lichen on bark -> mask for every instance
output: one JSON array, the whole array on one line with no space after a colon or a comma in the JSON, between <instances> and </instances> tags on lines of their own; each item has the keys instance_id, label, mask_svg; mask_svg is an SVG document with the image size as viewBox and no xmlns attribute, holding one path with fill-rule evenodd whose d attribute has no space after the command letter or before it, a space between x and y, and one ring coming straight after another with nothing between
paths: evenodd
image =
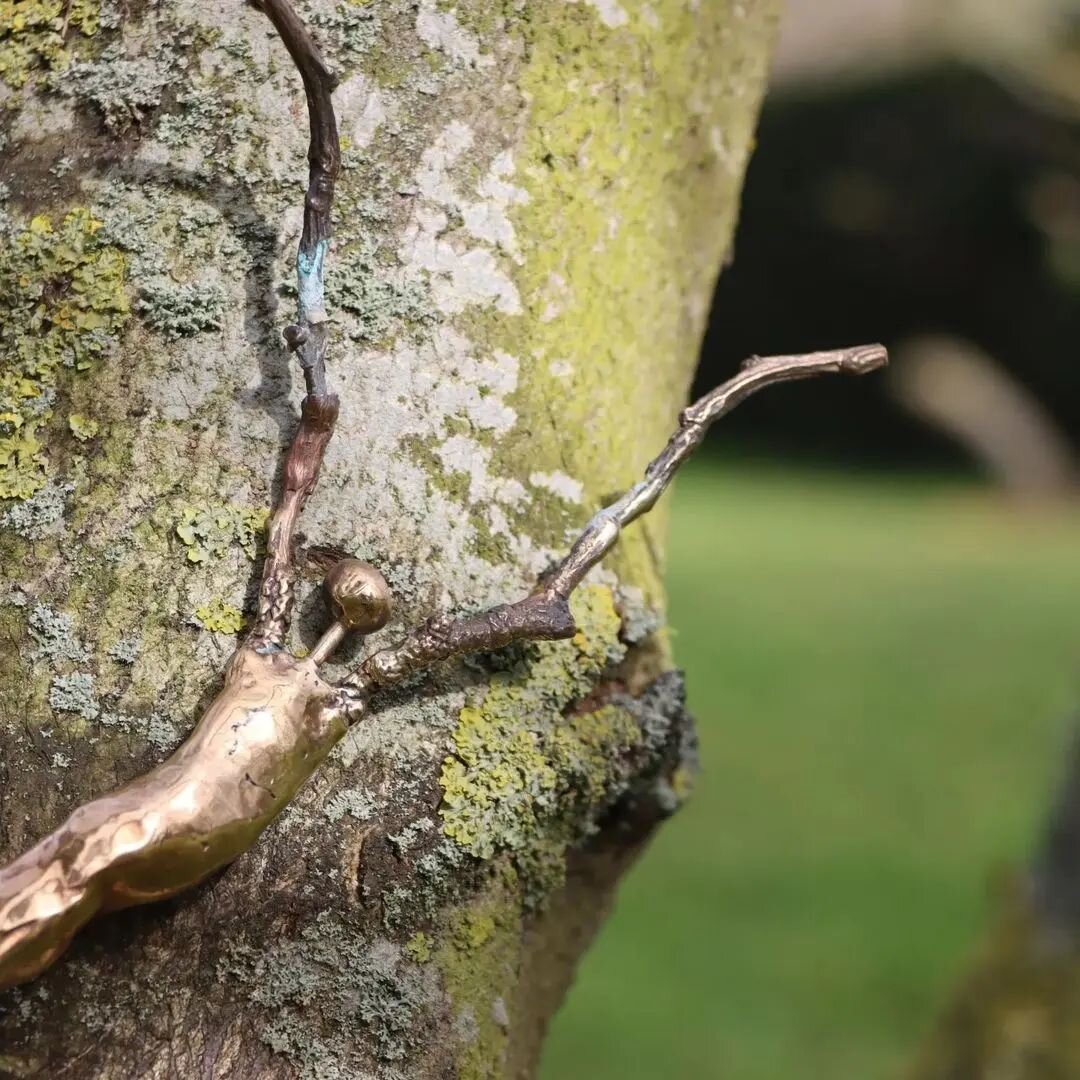
<instances>
[{"instance_id":1,"label":"lichen on bark","mask_svg":"<svg viewBox=\"0 0 1080 1080\"><path fill-rule=\"evenodd\" d=\"M729 240L775 21L773 0L540 3L314 0L301 5L342 79L335 96L345 147L329 267L335 332L329 371L343 414L303 525L308 538L368 558L383 570L398 600L388 637L439 609L468 610L520 596L603 498L629 483L667 435L689 381L716 271ZM47 217L55 239L78 226L74 260L94 258L89 294L62 276L35 298L18 274L1 278L0 308L31 311L17 347L39 351L85 308L107 323L85 371L59 365L31 459L38 491L0 502L0 624L11 647L0 656L0 858L15 854L81 801L157 762L213 696L232 630L253 602L258 510L269 505L301 385L278 336L293 302L290 265L299 231L307 136L300 80L264 17L239 3L226 21L213 0L166 6L102 2L93 34L68 30L63 61L36 54L21 85L0 79L0 122L5 138L3 231L16 240ZM531 973L581 950L626 862L685 788L693 746L663 632L663 517L635 526L581 597L583 638L451 664L378 705L253 850L216 880L176 904L101 921L39 985L0 996L1 1072L81 1076L490 1076L526 1074L570 968L566 959L534 985ZM327 619L314 570L303 583L293 647L310 647ZM0 58L16 38L0 6Z\"/></svg>"}]
</instances>

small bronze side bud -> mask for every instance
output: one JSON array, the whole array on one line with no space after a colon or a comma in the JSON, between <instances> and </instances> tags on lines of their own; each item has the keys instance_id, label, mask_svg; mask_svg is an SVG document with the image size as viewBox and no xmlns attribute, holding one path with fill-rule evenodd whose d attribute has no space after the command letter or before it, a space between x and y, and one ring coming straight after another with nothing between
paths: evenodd
<instances>
[{"instance_id":1,"label":"small bronze side bud","mask_svg":"<svg viewBox=\"0 0 1080 1080\"><path fill-rule=\"evenodd\" d=\"M336 563L327 574L324 582L335 618L349 630L369 634L381 629L389 620L392 608L390 588L380 572L374 567L359 559L347 558Z\"/></svg>"}]
</instances>

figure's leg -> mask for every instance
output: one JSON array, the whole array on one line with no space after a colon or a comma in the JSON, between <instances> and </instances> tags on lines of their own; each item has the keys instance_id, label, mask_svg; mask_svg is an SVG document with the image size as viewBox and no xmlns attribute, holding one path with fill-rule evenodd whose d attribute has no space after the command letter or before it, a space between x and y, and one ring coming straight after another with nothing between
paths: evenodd
<instances>
[{"instance_id":1,"label":"figure's leg","mask_svg":"<svg viewBox=\"0 0 1080 1080\"><path fill-rule=\"evenodd\" d=\"M338 398L328 392L326 382L327 317L324 300L324 265L329 244L334 186L340 166L340 144L331 96L336 81L306 28L286 0L260 0L256 5L271 19L302 76L307 100L310 126L309 181L305 201L303 230L297 257L298 321L283 331L288 347L295 353L304 372L307 394L303 401L301 420L286 457L281 496L271 515L258 612L249 644L256 648L279 647L284 643L293 602L293 553L296 525L305 503L314 488L338 412Z\"/></svg>"}]
</instances>

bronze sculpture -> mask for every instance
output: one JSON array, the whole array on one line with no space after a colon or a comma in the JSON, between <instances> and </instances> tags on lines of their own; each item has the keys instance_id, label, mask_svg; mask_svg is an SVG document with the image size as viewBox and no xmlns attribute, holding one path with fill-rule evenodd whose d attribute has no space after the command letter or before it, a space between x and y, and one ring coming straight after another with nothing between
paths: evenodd
<instances>
[{"instance_id":1,"label":"bronze sculpture","mask_svg":"<svg viewBox=\"0 0 1080 1080\"><path fill-rule=\"evenodd\" d=\"M331 101L334 79L304 25L284 0L262 0L260 7L272 21L303 78L310 120L309 180L297 266L299 306L297 323L284 329L285 340L298 359L307 384L300 422L286 455L283 488L270 520L258 611L253 630L226 664L223 687L187 740L166 762L120 789L80 807L58 829L0 871L0 989L35 977L60 955L74 934L97 912L160 899L193 886L249 848L325 758L350 725L365 715L375 694L440 661L468 651L497 649L517 640L570 638L576 631L567 599L616 542L622 528L650 509L701 441L708 426L753 392L772 383L830 372L862 374L885 363L885 349L876 345L804 355L753 359L733 378L684 410L670 442L649 466L643 480L592 518L566 557L547 573L529 597L467 617L436 616L394 645L371 652L338 686L323 680L318 671L348 632L373 633L386 624L390 593L376 569L353 559L337 563L326 578L336 618L309 656L300 659L283 648L293 603L295 530L305 502L313 490L338 413L338 398L328 391L325 364L328 339L323 290L334 186L340 160L336 122Z\"/></svg>"}]
</instances>

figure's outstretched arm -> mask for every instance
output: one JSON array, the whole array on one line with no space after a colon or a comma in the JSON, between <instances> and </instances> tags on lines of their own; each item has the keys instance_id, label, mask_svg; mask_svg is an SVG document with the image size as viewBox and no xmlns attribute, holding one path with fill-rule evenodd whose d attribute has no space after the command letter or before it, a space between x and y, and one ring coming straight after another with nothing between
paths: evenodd
<instances>
[{"instance_id":1,"label":"figure's outstretched arm","mask_svg":"<svg viewBox=\"0 0 1080 1080\"><path fill-rule=\"evenodd\" d=\"M662 452L647 466L644 479L592 518L569 551L529 597L467 617L435 616L395 646L381 650L368 657L343 683L366 695L393 685L435 663L458 654L499 648L518 640L568 638L576 632L567 599L589 571L615 544L623 527L651 509L679 469L700 444L709 426L754 392L769 385L827 373L864 374L887 363L885 347L875 344L800 355L750 358L739 373L682 411L677 429Z\"/></svg>"}]
</instances>

